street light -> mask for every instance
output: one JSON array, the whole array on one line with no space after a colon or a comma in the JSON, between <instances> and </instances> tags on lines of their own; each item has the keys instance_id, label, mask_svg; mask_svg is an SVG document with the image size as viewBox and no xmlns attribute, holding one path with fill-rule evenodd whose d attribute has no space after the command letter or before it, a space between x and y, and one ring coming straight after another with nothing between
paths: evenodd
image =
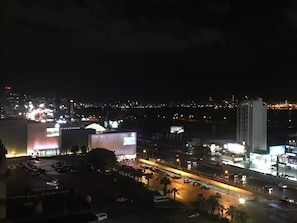
<instances>
[{"instance_id":1,"label":"street light","mask_svg":"<svg viewBox=\"0 0 297 223\"><path fill-rule=\"evenodd\" d=\"M147 153L146 149L143 149L143 153L145 154L145 159L149 158L147 157Z\"/></svg>"},{"instance_id":2,"label":"street light","mask_svg":"<svg viewBox=\"0 0 297 223\"><path fill-rule=\"evenodd\" d=\"M229 177L228 172L229 174L228 170L226 170L224 171L225 177L225 178L229 179ZM228 181L227 183L227 190L229 195L230 191L230 187L229 189L230 186Z\"/></svg>"},{"instance_id":3,"label":"street light","mask_svg":"<svg viewBox=\"0 0 297 223\"><path fill-rule=\"evenodd\" d=\"M176 160L178 162L178 166L180 169L181 165L181 161L178 157Z\"/></svg>"},{"instance_id":4,"label":"street light","mask_svg":"<svg viewBox=\"0 0 297 223\"><path fill-rule=\"evenodd\" d=\"M245 202L245 199L241 197L239 199L239 203L242 204L246 203Z\"/></svg>"},{"instance_id":5,"label":"street light","mask_svg":"<svg viewBox=\"0 0 297 223\"><path fill-rule=\"evenodd\" d=\"M157 150L157 145L155 142L154 147L152 150L152 159L155 159L155 153Z\"/></svg>"}]
</instances>

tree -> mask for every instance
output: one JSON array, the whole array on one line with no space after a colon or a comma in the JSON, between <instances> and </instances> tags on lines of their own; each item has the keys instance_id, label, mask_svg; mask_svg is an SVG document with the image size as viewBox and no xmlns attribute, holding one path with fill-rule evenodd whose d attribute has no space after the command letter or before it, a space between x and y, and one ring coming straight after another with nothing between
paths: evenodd
<instances>
[{"instance_id":1,"label":"tree","mask_svg":"<svg viewBox=\"0 0 297 223\"><path fill-rule=\"evenodd\" d=\"M174 189L173 187L170 191L170 193L173 193L173 197L175 201L176 199L176 194L180 194L178 192L179 190L178 189L174 187Z\"/></svg>"},{"instance_id":2,"label":"tree","mask_svg":"<svg viewBox=\"0 0 297 223\"><path fill-rule=\"evenodd\" d=\"M228 207L230 208L227 208L226 214L231 217L231 222L233 222L236 215L237 209L236 210L235 206L231 205L231 206Z\"/></svg>"},{"instance_id":3,"label":"tree","mask_svg":"<svg viewBox=\"0 0 297 223\"><path fill-rule=\"evenodd\" d=\"M245 211L236 209L235 216L234 215L234 220L239 223L245 223L249 222L249 217L247 213Z\"/></svg>"},{"instance_id":4,"label":"tree","mask_svg":"<svg viewBox=\"0 0 297 223\"><path fill-rule=\"evenodd\" d=\"M210 195L208 199L207 198L207 203L209 204L211 212L211 214L214 214L214 211L218 205L219 205L218 200L216 196L217 195Z\"/></svg>"},{"instance_id":5,"label":"tree","mask_svg":"<svg viewBox=\"0 0 297 223\"><path fill-rule=\"evenodd\" d=\"M71 151L75 156L77 154L79 150L79 146L78 145L74 145L71 147Z\"/></svg>"},{"instance_id":6,"label":"tree","mask_svg":"<svg viewBox=\"0 0 297 223\"><path fill-rule=\"evenodd\" d=\"M221 199L221 194L218 192L216 192L214 196L219 202L220 197Z\"/></svg>"},{"instance_id":7,"label":"tree","mask_svg":"<svg viewBox=\"0 0 297 223\"><path fill-rule=\"evenodd\" d=\"M81 148L80 148L83 155L86 155L87 151L87 149L88 149L86 145L81 145Z\"/></svg>"},{"instance_id":8,"label":"tree","mask_svg":"<svg viewBox=\"0 0 297 223\"><path fill-rule=\"evenodd\" d=\"M144 175L144 176L147 181L147 185L149 185L150 178L151 180L153 178L153 174L151 173L147 173L145 174Z\"/></svg>"},{"instance_id":9,"label":"tree","mask_svg":"<svg viewBox=\"0 0 297 223\"><path fill-rule=\"evenodd\" d=\"M216 205L218 212L219 216L220 214L220 207L221 205L219 203L219 199L221 198L221 194L217 192L216 192L214 196L217 201L217 205Z\"/></svg>"},{"instance_id":10,"label":"tree","mask_svg":"<svg viewBox=\"0 0 297 223\"><path fill-rule=\"evenodd\" d=\"M114 151L112 151L102 148L97 148L92 150L86 154L86 157L89 163L93 164L97 168L102 172L109 168L113 168L117 164L117 160Z\"/></svg>"},{"instance_id":11,"label":"tree","mask_svg":"<svg viewBox=\"0 0 297 223\"><path fill-rule=\"evenodd\" d=\"M138 182L139 180L143 175L143 170L141 169L135 169L134 176L137 180Z\"/></svg>"},{"instance_id":12,"label":"tree","mask_svg":"<svg viewBox=\"0 0 297 223\"><path fill-rule=\"evenodd\" d=\"M167 195L168 192L167 187L167 186L171 184L171 180L170 179L166 177L162 177L160 180L160 184L163 185L163 194L166 195Z\"/></svg>"},{"instance_id":13,"label":"tree","mask_svg":"<svg viewBox=\"0 0 297 223\"><path fill-rule=\"evenodd\" d=\"M125 176L129 175L131 173L131 169L133 169L133 167L125 165L121 165L117 166L117 168L118 172Z\"/></svg>"},{"instance_id":14,"label":"tree","mask_svg":"<svg viewBox=\"0 0 297 223\"><path fill-rule=\"evenodd\" d=\"M198 200L197 198L198 204L198 208L200 209L205 203L206 199L203 194L199 193L201 194L198 194Z\"/></svg>"},{"instance_id":15,"label":"tree","mask_svg":"<svg viewBox=\"0 0 297 223\"><path fill-rule=\"evenodd\" d=\"M219 204L218 208L218 212L221 217L224 218L224 212L228 209L223 205Z\"/></svg>"},{"instance_id":16,"label":"tree","mask_svg":"<svg viewBox=\"0 0 297 223\"><path fill-rule=\"evenodd\" d=\"M135 177L135 169L131 166L125 166L124 171L126 173L126 177L128 175L129 176L133 176L134 179Z\"/></svg>"}]
</instances>

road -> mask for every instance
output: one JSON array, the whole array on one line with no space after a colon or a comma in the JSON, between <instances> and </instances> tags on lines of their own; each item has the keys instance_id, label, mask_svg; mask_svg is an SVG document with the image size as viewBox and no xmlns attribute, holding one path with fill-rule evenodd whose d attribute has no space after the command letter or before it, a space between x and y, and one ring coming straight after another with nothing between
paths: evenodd
<instances>
[{"instance_id":1,"label":"road","mask_svg":"<svg viewBox=\"0 0 297 223\"><path fill-rule=\"evenodd\" d=\"M253 189L253 191L259 191L260 193L264 192L263 187L267 185L273 188L273 190L271 194L272 197L279 198L283 196L285 196L295 199L293 200L297 200L297 192L296 183L288 180L282 179L278 177L275 177L261 173L240 168L236 167L237 166L227 165L218 166L204 162L200 162L200 164L195 167L195 170L201 171L205 171L213 173L216 173L219 177L219 174L224 172L226 170L230 173L244 173L247 177L246 187ZM282 182L288 185L288 189L283 189L278 186L278 185L281 181Z\"/></svg>"},{"instance_id":2,"label":"road","mask_svg":"<svg viewBox=\"0 0 297 223\"><path fill-rule=\"evenodd\" d=\"M279 223L280 219L267 214L267 205L271 203L279 204L279 201L265 196L261 196L261 194L255 194L249 191L238 188L219 182L198 176L192 174L181 170L169 167L150 161L144 159L140 159L140 162L169 171L175 173L180 174L184 177L188 177L194 179L196 179L209 185L211 185L209 190L202 190L200 187L194 186L190 183L186 183L181 179L174 179L170 178L173 183L169 186L172 188L177 188L179 193L176 197L176 199L186 204L187 205L191 205L196 199L197 201L198 194L202 193L206 197L217 192L221 194L220 203L226 207L232 205L245 211L255 223L260 222L258 223L266 222L268 218L270 223ZM150 182L152 187L157 188L161 190L162 185L160 185L157 179L161 175L155 172L154 173L154 178ZM246 202L241 203L239 198L245 198ZM290 209L295 211L297 210L295 207ZM165 176L162 173L161 176Z\"/></svg>"},{"instance_id":3,"label":"road","mask_svg":"<svg viewBox=\"0 0 297 223\"><path fill-rule=\"evenodd\" d=\"M253 189L253 191L258 192L264 192L263 187L267 185L273 188L271 196L276 197L274 198L284 196L289 197L297 201L297 181L287 180L280 177L272 177L268 174L264 174L260 172L252 171L247 168L246 169L237 167L232 165L219 165L211 164L206 160L198 161L193 164L192 162L191 168L192 170L209 174L219 176L223 174L225 170L228 170L230 174L231 172L238 173L243 172L247 175L248 179L246 186ZM186 160L191 160L191 157L188 155L176 150L169 145L166 151L160 147L157 149L161 150L154 152L154 157L150 156L147 158L161 158L161 161L163 161L177 167L176 156L180 157L182 161L180 164L183 168L187 168ZM292 170L290 171L280 167L279 170L280 175L285 174L291 175L297 177L296 171ZM142 148L152 148L149 142L141 141L142 147L137 149L141 155L142 153ZM288 188L284 190L277 186L280 181L288 185ZM275 171L272 167L271 172ZM149 154L151 155L151 151Z\"/></svg>"}]
</instances>

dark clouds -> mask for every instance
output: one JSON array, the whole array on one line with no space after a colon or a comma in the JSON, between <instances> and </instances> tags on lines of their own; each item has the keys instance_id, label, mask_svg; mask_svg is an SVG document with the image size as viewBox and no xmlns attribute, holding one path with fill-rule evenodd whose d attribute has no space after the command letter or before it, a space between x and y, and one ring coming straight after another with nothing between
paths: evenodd
<instances>
[{"instance_id":1,"label":"dark clouds","mask_svg":"<svg viewBox=\"0 0 297 223\"><path fill-rule=\"evenodd\" d=\"M1 25L3 29L1 45L1 76L5 76L4 84L14 84L20 91L36 94L51 94L56 91L68 97L92 99L119 98L145 98L149 99L172 98L191 99L213 95L224 97L234 94L249 94L258 96L295 98L292 82L279 77L291 77L296 71L296 6L295 1L276 2L272 1L208 1L185 1L174 0L126 1L114 0L106 1L84 0L66 0L62 1L52 0L11 0L1 2Z\"/></svg>"}]
</instances>

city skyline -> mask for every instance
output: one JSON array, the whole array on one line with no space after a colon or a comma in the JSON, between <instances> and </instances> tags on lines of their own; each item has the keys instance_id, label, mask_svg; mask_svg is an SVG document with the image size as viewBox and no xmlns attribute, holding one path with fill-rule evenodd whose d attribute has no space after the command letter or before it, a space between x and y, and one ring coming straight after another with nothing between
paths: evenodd
<instances>
[{"instance_id":1,"label":"city skyline","mask_svg":"<svg viewBox=\"0 0 297 223\"><path fill-rule=\"evenodd\" d=\"M216 109L221 108L233 108L237 107L238 103L247 100L255 100L259 99L263 100L263 97L250 97L246 96L239 98L239 95L232 95L228 98L215 98L210 96L200 99L196 100L192 100L188 99L182 100L175 99L169 100L153 100L149 101L143 100L138 100L134 98L106 100L106 98L103 100L96 100L91 99L87 100L75 99L72 96L66 97L63 95L54 94L45 96L43 95L33 95L25 93L23 94L17 92L13 86L6 86L2 89L1 94L0 106L6 106L10 103L10 106L17 105L22 107L24 105L30 103L34 103L35 105L46 104L54 104L59 102L63 104L67 104L74 103L79 107L83 106L90 107L102 107L127 108L131 107L140 108L150 108L173 107L177 107L200 108L207 107ZM297 101L281 100L273 100L269 101L262 101L267 105L267 109L278 110L297 110Z\"/></svg>"},{"instance_id":2,"label":"city skyline","mask_svg":"<svg viewBox=\"0 0 297 223\"><path fill-rule=\"evenodd\" d=\"M251 98L260 97L265 101L297 101L297 95L295 90L296 56L295 50L296 20L294 16L297 11L297 7L294 1L288 1L281 5L271 2L250 2L246 3L209 1L205 2L190 1L186 4L179 1L151 1L131 4L127 1L113 1L113 3L87 1L83 3L78 1L26 3L18 0L2 3L3 24L4 30L2 38L1 63L2 86L11 85L19 93L48 97L53 95L87 101L134 100L150 101L189 100L205 100L209 97L220 100L236 95L238 100L246 95Z\"/></svg>"}]
</instances>

